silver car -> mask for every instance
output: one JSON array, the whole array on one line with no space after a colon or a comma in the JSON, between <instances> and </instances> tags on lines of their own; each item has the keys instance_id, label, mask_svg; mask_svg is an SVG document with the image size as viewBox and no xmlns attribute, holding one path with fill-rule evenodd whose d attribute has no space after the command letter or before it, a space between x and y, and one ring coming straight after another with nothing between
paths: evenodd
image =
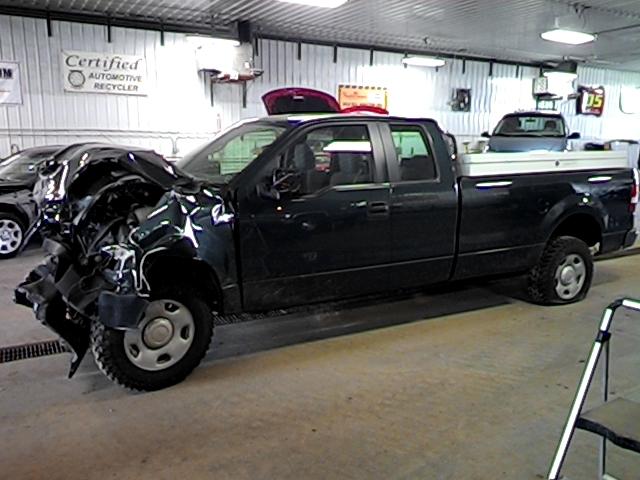
<instances>
[{"instance_id":1,"label":"silver car","mask_svg":"<svg viewBox=\"0 0 640 480\"><path fill-rule=\"evenodd\" d=\"M499 122L491 135L487 132L482 133L483 137L489 138L488 151L493 152L517 152L540 151L563 151L568 149L568 140L579 139L581 134L575 132L570 134L565 120L562 114L546 112L516 112L504 116Z\"/></svg>"}]
</instances>

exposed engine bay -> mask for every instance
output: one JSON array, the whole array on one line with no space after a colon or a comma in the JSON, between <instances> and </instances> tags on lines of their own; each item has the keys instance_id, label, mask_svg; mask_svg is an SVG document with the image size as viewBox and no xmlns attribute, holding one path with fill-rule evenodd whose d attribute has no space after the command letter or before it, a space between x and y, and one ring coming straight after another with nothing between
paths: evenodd
<instances>
[{"instance_id":1,"label":"exposed engine bay","mask_svg":"<svg viewBox=\"0 0 640 480\"><path fill-rule=\"evenodd\" d=\"M40 211L37 222L29 229L28 236L38 230L43 237L47 258L16 288L16 302L32 308L39 320L58 334L73 352L69 376L74 374L90 345L92 324L122 331L137 329L150 303L155 302L154 291L170 278L150 278L149 271L157 266L160 258L201 260L208 247L202 222L228 229L222 235L231 235L232 215L215 189L184 173L154 152L97 144L69 146L44 165L33 193ZM178 310L182 303L165 300L167 312L148 322L145 341L160 353L166 345L165 362L171 361L167 332L174 327L164 319ZM193 333L185 330L179 349L191 344ZM195 328L192 320L185 328ZM131 354L135 357L135 343Z\"/></svg>"}]
</instances>

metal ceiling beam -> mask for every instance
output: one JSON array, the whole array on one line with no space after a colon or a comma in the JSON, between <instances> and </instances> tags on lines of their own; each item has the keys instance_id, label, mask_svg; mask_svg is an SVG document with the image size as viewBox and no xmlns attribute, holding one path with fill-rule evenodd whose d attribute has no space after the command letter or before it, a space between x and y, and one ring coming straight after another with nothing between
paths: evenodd
<instances>
[{"instance_id":1,"label":"metal ceiling beam","mask_svg":"<svg viewBox=\"0 0 640 480\"><path fill-rule=\"evenodd\" d=\"M617 32L629 30L636 29L640 28L640 23L636 23L634 24L620 27L603 30L602 31L594 32L597 35L612 33L617 33Z\"/></svg>"},{"instance_id":2,"label":"metal ceiling beam","mask_svg":"<svg viewBox=\"0 0 640 480\"><path fill-rule=\"evenodd\" d=\"M0 14L25 17L47 19L49 22L54 21L63 21L126 28L149 30L161 32L191 33L196 34L213 35L223 37L228 37L235 36L235 32L230 29L224 29L203 25L189 25L170 23L165 22L159 19L156 21L140 18L122 17L105 15L99 15L84 13L77 13L53 10L38 9L26 7L16 7L0 5Z\"/></svg>"},{"instance_id":3,"label":"metal ceiling beam","mask_svg":"<svg viewBox=\"0 0 640 480\"><path fill-rule=\"evenodd\" d=\"M640 19L640 14L633 12L617 8L608 7L606 5L600 5L568 0L549 0L550 2L574 8L581 9L586 13L591 10L610 14L615 16L636 19Z\"/></svg>"},{"instance_id":4,"label":"metal ceiling beam","mask_svg":"<svg viewBox=\"0 0 640 480\"><path fill-rule=\"evenodd\" d=\"M371 51L414 55L433 56L444 58L505 65L526 66L538 68L547 62L538 62L518 61L489 57L451 53L445 53L429 50L398 48L371 45L347 42L331 42L307 38L290 37L278 35L258 33L256 37L268 40L272 40L295 43L300 42L312 45L326 46L336 48L345 48ZM334 50L334 63L336 54Z\"/></svg>"},{"instance_id":5,"label":"metal ceiling beam","mask_svg":"<svg viewBox=\"0 0 640 480\"><path fill-rule=\"evenodd\" d=\"M103 25L109 28L118 27L158 31L163 37L165 32L187 33L210 35L225 37L235 37L236 32L229 29L224 30L204 25L189 25L166 23L161 20L156 21L105 15L99 15L20 7L0 6L0 14L46 19L48 22L55 21L64 21L99 25ZM418 55L428 55L446 58L507 65L540 67L543 62L532 62L508 60L494 57L440 52L426 49L413 49L386 47L382 45L361 44L346 42L334 43L308 38L291 37L259 33L255 35L260 38L297 43L302 43L334 47L358 49L372 51Z\"/></svg>"}]
</instances>

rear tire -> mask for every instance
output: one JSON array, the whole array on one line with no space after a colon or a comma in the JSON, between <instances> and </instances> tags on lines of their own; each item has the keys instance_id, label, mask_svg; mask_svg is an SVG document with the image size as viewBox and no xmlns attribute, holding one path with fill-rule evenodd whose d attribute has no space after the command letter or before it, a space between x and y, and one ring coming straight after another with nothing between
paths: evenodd
<instances>
[{"instance_id":1,"label":"rear tire","mask_svg":"<svg viewBox=\"0 0 640 480\"><path fill-rule=\"evenodd\" d=\"M530 271L528 279L528 296L532 302L543 305L550 305L569 304L582 300L589 291L593 276L593 259L588 246L585 242L574 237L564 236L553 239L549 242L536 266Z\"/></svg>"},{"instance_id":2,"label":"rear tire","mask_svg":"<svg viewBox=\"0 0 640 480\"><path fill-rule=\"evenodd\" d=\"M208 349L213 331L213 317L209 306L194 292L173 292L158 295L156 300L151 300L138 329L123 331L109 328L98 322L93 322L91 330L91 341L93 356L98 367L106 376L116 383L128 389L140 391L154 391L174 385L185 379L201 361Z\"/></svg>"},{"instance_id":3,"label":"rear tire","mask_svg":"<svg viewBox=\"0 0 640 480\"><path fill-rule=\"evenodd\" d=\"M0 259L6 259L15 257L19 252L24 240L25 228L23 221L16 214L5 212L0 212Z\"/></svg>"}]
</instances>

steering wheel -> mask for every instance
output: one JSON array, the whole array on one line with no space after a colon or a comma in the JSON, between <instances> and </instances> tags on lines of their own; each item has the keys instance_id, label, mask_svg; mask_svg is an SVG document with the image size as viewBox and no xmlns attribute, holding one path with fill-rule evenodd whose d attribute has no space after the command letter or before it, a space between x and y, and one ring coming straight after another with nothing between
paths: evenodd
<instances>
[{"instance_id":1,"label":"steering wheel","mask_svg":"<svg viewBox=\"0 0 640 480\"><path fill-rule=\"evenodd\" d=\"M301 188L301 178L300 173L297 169L287 168L278 168L273 171L272 178L272 187L281 193L297 193Z\"/></svg>"}]
</instances>

